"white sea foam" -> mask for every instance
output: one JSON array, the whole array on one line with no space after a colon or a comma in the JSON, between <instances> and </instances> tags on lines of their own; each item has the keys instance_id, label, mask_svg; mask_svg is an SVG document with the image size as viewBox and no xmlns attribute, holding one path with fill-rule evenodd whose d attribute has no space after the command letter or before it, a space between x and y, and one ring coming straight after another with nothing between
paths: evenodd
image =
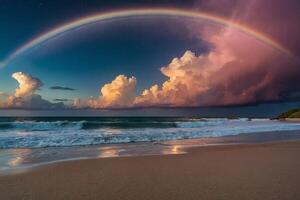
<instances>
[{"instance_id":1,"label":"white sea foam","mask_svg":"<svg viewBox=\"0 0 300 200\"><path fill-rule=\"evenodd\" d=\"M206 119L176 120L172 119L169 121L164 119L162 122L150 120L136 121L131 120L115 121L95 121L91 122L81 121L57 121L45 122L27 121L17 122L19 121L10 122L11 127L6 127L0 133L0 148L4 149L9 148L28 148L51 147L73 146L80 145L111 144L137 142L147 142L197 138L208 137L217 137L229 135L235 135L245 133L251 133L275 131L279 131L300 130L300 123L293 123L283 122L266 119L231 119L222 118L218 119ZM8 122L0 122L3 124Z\"/></svg>"}]
</instances>

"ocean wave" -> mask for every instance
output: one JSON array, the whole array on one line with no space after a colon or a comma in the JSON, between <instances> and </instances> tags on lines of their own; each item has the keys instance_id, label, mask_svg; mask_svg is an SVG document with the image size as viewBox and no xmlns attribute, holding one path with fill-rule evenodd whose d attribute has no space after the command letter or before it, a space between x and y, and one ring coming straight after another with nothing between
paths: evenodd
<instances>
[{"instance_id":1,"label":"ocean wave","mask_svg":"<svg viewBox=\"0 0 300 200\"><path fill-rule=\"evenodd\" d=\"M255 120L243 119L194 119L190 120L185 118L181 119L172 118L168 119L139 119L124 118L120 119L103 119L97 120L93 119L79 120L72 121L68 120L53 121L32 121L28 120L8 122L0 122L0 149L15 148L30 148L53 147L73 146L84 145L108 144L141 142L148 142L199 138L206 137L217 137L245 133L277 131L300 130L300 124L283 122L264 119Z\"/></svg>"},{"instance_id":2,"label":"ocean wave","mask_svg":"<svg viewBox=\"0 0 300 200\"><path fill-rule=\"evenodd\" d=\"M234 121L247 121L248 119L241 118L241 119L214 118L149 118L104 118L96 119L76 120L72 119L62 120L45 119L40 119L31 120L3 121L0 120L0 130L39 131L45 131L63 129L67 129L78 130L82 129L85 130L106 128L121 129L149 128L173 128L177 127L182 128L191 128L207 126L213 126L222 124L229 120Z\"/></svg>"},{"instance_id":3,"label":"ocean wave","mask_svg":"<svg viewBox=\"0 0 300 200\"><path fill-rule=\"evenodd\" d=\"M82 123L85 123L83 122L72 122L64 121L46 122L26 121L18 121L16 122L0 122L0 130L14 130L33 131L45 131L61 129L72 129L77 130L82 128Z\"/></svg>"},{"instance_id":4,"label":"ocean wave","mask_svg":"<svg viewBox=\"0 0 300 200\"><path fill-rule=\"evenodd\" d=\"M43 122L30 121L23 121L19 122L0 122L0 130L12 130L35 131L46 131L62 129L67 129L78 130L82 129L85 130L94 129L109 128L118 129L151 128L173 128L178 126L176 122L158 122L154 121L146 122L136 122L124 121L116 122L82 121L78 121L74 122L66 121Z\"/></svg>"}]
</instances>

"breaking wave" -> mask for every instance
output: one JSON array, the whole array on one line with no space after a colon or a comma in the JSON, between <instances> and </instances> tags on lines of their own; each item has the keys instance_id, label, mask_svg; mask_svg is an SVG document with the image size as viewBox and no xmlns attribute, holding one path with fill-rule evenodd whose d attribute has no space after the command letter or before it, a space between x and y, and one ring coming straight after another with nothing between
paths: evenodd
<instances>
[{"instance_id":1,"label":"breaking wave","mask_svg":"<svg viewBox=\"0 0 300 200\"><path fill-rule=\"evenodd\" d=\"M0 149L15 148L29 148L54 147L105 144L127 143L136 142L150 142L185 139L208 137L216 137L246 133L295 130L300 130L300 124L276 121L267 119L249 119L247 118L237 119L217 118L219 119L187 118L146 118L125 117L121 118L27 118L23 119L15 118L0 118Z\"/></svg>"}]
</instances>

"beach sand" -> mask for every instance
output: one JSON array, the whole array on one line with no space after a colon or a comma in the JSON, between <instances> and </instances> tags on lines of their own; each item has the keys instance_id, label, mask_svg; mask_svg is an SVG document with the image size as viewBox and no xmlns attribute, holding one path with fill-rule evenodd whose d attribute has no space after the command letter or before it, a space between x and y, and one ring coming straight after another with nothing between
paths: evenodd
<instances>
[{"instance_id":1,"label":"beach sand","mask_svg":"<svg viewBox=\"0 0 300 200\"><path fill-rule=\"evenodd\" d=\"M36 200L46 199L53 200L101 199L108 200L112 199L133 200L177 200L224 199L233 200L278 199L282 200L289 199L293 200L300 199L300 141L263 144L253 144L199 147L188 149L188 154L129 157L106 158L70 161L43 166L23 173L17 174L0 176L0 199L6 200L13 199L25 199Z\"/></svg>"}]
</instances>

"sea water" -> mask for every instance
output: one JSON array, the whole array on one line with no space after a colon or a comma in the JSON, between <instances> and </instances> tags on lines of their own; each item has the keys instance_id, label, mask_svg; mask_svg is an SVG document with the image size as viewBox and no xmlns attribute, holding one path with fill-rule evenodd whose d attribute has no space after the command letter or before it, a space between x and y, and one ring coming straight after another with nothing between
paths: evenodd
<instances>
[{"instance_id":1,"label":"sea water","mask_svg":"<svg viewBox=\"0 0 300 200\"><path fill-rule=\"evenodd\" d=\"M4 117L0 119L0 170L12 167L56 161L60 160L77 159L95 157L106 157L136 155L179 153L172 145L161 145L168 142L192 139L211 138L217 138L227 136L254 133L274 132L279 131L295 131L300 130L300 123L293 123L275 120L265 119L259 119L239 118L235 119L221 118L176 117L67 117L44 117L26 118Z\"/></svg>"}]
</instances>

